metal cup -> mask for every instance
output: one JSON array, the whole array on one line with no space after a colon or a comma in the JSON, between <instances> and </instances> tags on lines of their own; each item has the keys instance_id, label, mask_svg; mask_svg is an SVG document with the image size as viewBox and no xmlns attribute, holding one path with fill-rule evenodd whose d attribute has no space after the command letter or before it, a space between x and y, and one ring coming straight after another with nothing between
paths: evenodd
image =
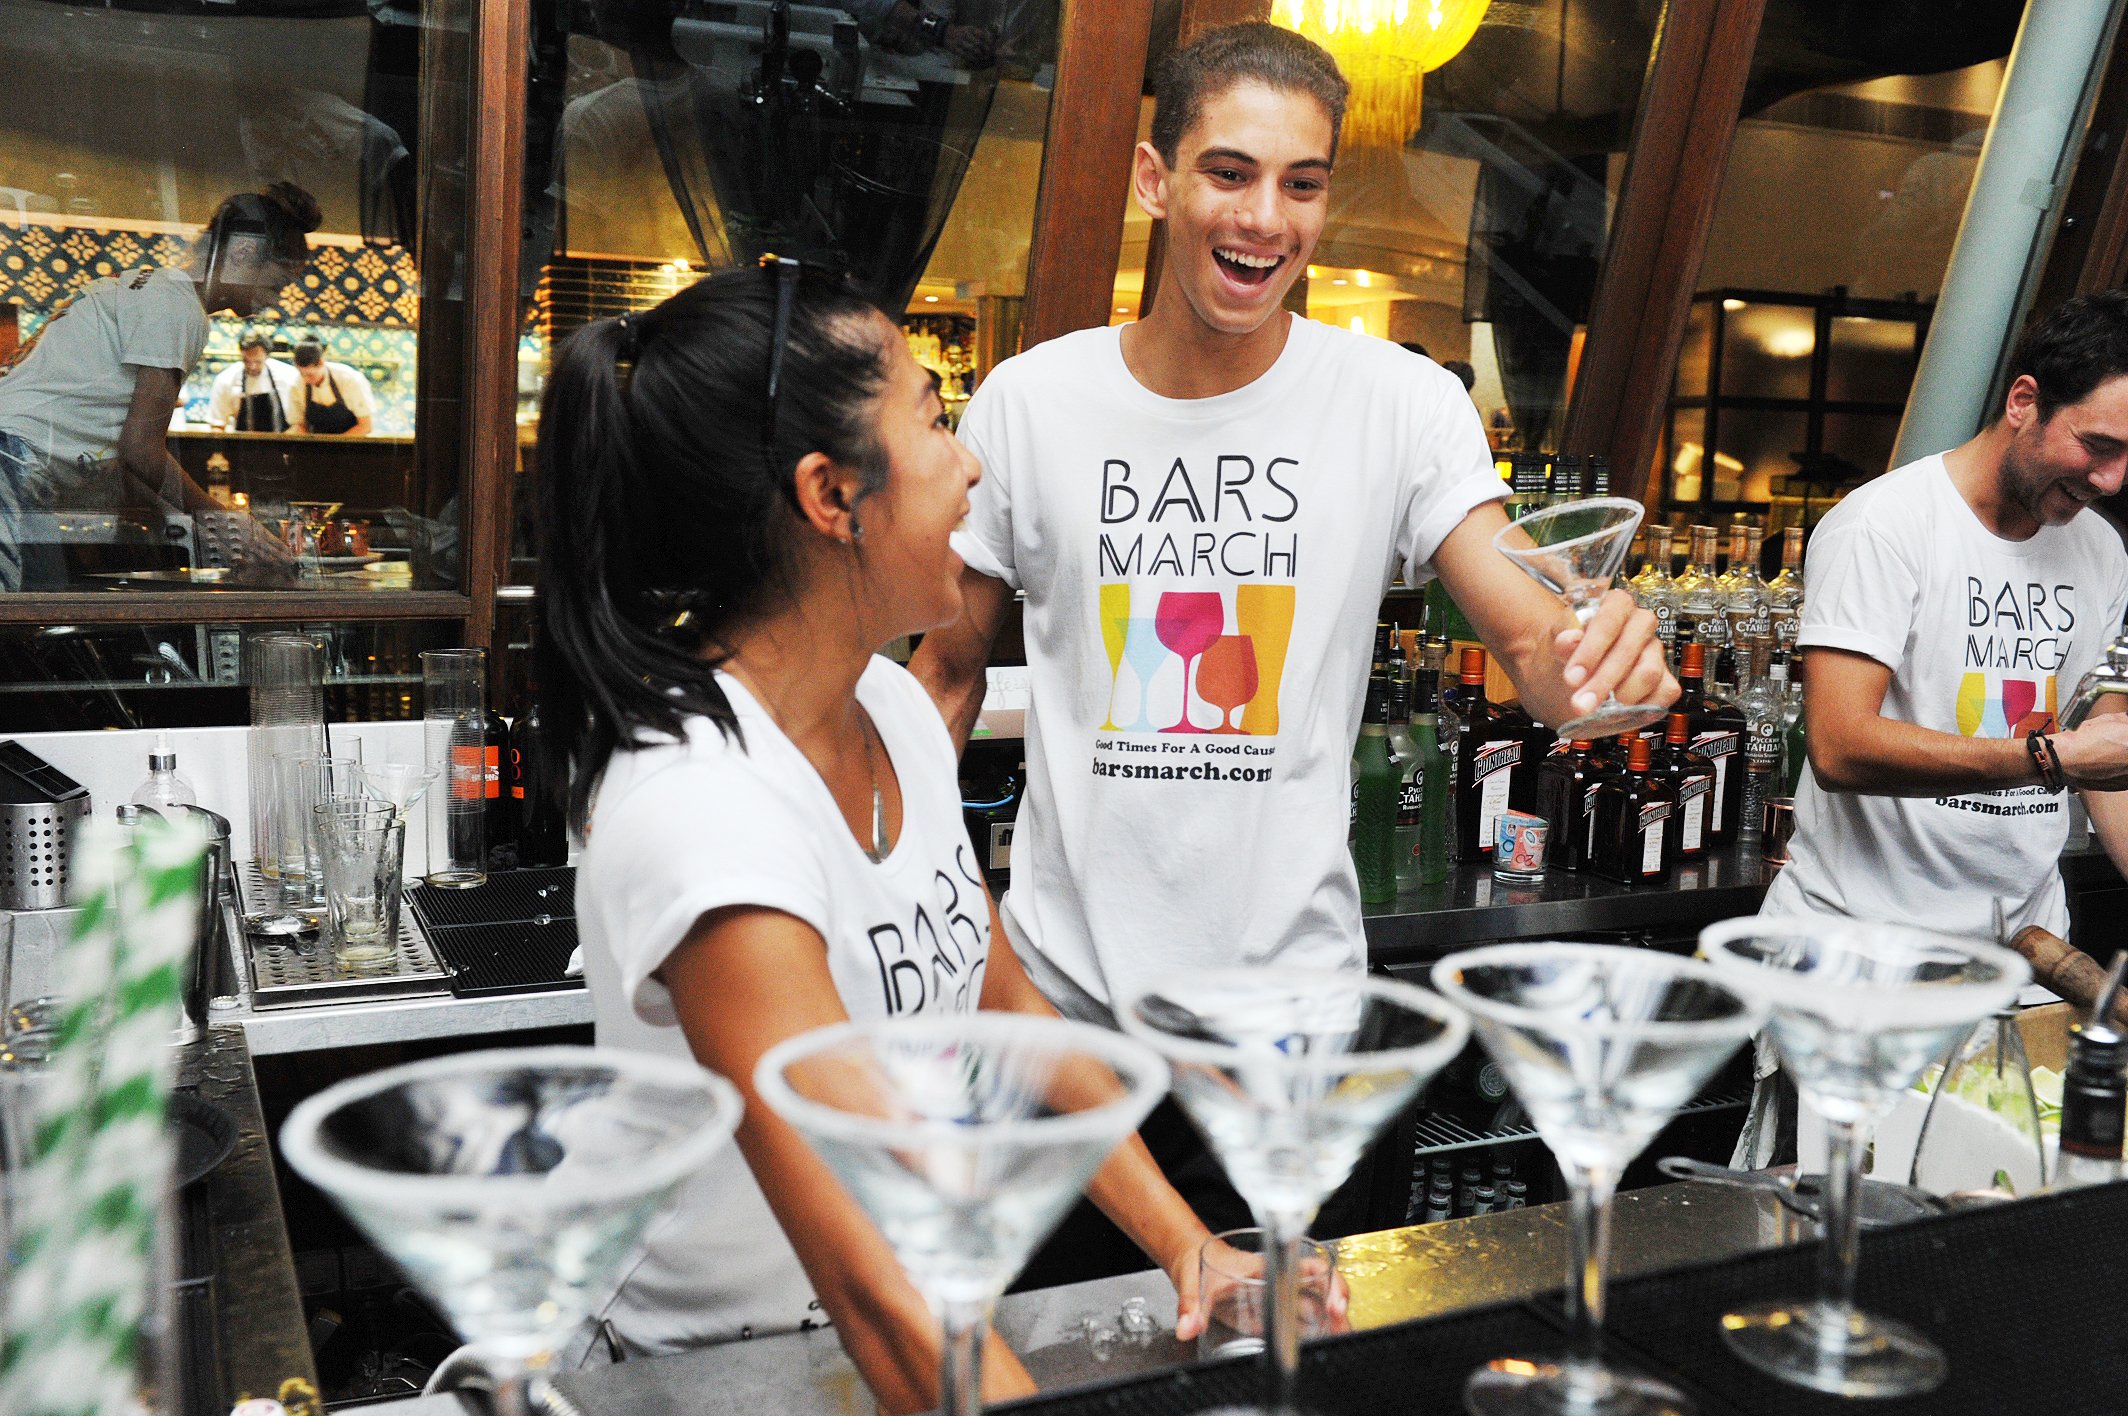
<instances>
[{"instance_id":1,"label":"metal cup","mask_svg":"<svg viewBox=\"0 0 2128 1416\"><path fill-rule=\"evenodd\" d=\"M1770 797L1765 800L1761 844L1762 857L1768 862L1784 866L1790 860L1789 843L1795 824L1795 803L1792 797Z\"/></svg>"}]
</instances>

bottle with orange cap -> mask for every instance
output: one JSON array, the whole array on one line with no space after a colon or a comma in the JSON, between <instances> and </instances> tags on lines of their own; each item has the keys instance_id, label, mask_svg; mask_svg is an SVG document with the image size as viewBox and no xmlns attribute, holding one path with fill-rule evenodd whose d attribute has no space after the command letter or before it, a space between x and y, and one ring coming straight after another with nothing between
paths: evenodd
<instances>
[{"instance_id":1,"label":"bottle with orange cap","mask_svg":"<svg viewBox=\"0 0 2128 1416\"><path fill-rule=\"evenodd\" d=\"M1692 750L1711 760L1715 776L1707 823L1709 844L1718 848L1730 844L1737 833L1745 784L1743 752L1745 716L1732 705L1711 701L1706 690L1706 646L1690 642L1684 646L1682 663L1678 675L1681 692L1674 709L1685 714L1690 729Z\"/></svg>"},{"instance_id":2,"label":"bottle with orange cap","mask_svg":"<svg viewBox=\"0 0 2128 1416\"><path fill-rule=\"evenodd\" d=\"M1676 860L1671 821L1676 809L1676 798L1669 785L1651 771L1650 745L1644 737L1629 738L1627 771L1604 782L1597 788L1589 870L1598 875L1627 884L1660 884L1670 879Z\"/></svg>"},{"instance_id":3,"label":"bottle with orange cap","mask_svg":"<svg viewBox=\"0 0 2128 1416\"><path fill-rule=\"evenodd\" d=\"M1458 683L1442 691L1443 715L1454 714L1455 767L1452 812L1456 860L1468 863L1489 858L1494 846L1499 818L1509 807L1509 791L1513 768L1520 759L1524 743L1517 728L1503 721L1499 709L1488 701L1485 693L1486 653L1481 647L1461 650Z\"/></svg>"},{"instance_id":4,"label":"bottle with orange cap","mask_svg":"<svg viewBox=\"0 0 2128 1416\"><path fill-rule=\"evenodd\" d=\"M1709 845L1707 819L1714 792L1714 765L1710 759L1691 748L1688 716L1675 710L1668 715L1665 739L1651 754L1651 771L1670 786L1676 798L1676 810L1671 820L1679 860L1695 860L1705 855Z\"/></svg>"}]
</instances>

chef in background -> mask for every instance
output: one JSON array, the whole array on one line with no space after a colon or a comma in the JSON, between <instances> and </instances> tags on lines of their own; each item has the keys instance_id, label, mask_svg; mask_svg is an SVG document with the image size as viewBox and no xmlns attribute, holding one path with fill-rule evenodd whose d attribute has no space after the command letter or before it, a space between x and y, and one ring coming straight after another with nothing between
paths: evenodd
<instances>
[{"instance_id":1,"label":"chef in background","mask_svg":"<svg viewBox=\"0 0 2128 1416\"><path fill-rule=\"evenodd\" d=\"M279 432L294 426L293 408L300 377L294 365L270 357L271 338L261 330L247 331L239 341L240 362L222 370L212 381L208 402L209 422L217 428L238 431Z\"/></svg>"},{"instance_id":2,"label":"chef in background","mask_svg":"<svg viewBox=\"0 0 2128 1416\"><path fill-rule=\"evenodd\" d=\"M298 430L309 434L367 436L372 430L375 406L374 394L366 377L349 365L326 358L322 343L312 338L297 343L293 355L299 381L296 391L294 422Z\"/></svg>"}]
</instances>

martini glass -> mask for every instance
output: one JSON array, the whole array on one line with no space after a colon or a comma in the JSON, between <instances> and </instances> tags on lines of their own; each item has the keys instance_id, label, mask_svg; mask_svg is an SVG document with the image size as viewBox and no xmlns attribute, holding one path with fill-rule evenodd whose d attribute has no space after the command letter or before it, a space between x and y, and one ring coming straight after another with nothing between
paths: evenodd
<instances>
[{"instance_id":1,"label":"martini glass","mask_svg":"<svg viewBox=\"0 0 2128 1416\"><path fill-rule=\"evenodd\" d=\"M391 806L401 821L409 819L411 808L419 803L438 775L438 771L423 764L401 762L383 762L374 764L365 764L359 769L362 783L368 795Z\"/></svg>"},{"instance_id":2,"label":"martini glass","mask_svg":"<svg viewBox=\"0 0 2128 1416\"><path fill-rule=\"evenodd\" d=\"M617 1289L650 1224L665 1212L677 1189L729 1139L741 1115L739 1095L727 1082L691 1063L612 1049L551 1047L462 1053L387 1069L335 1085L298 1105L281 1132L283 1152L295 1171L329 1195L481 1351L493 1381L496 1416L527 1416L527 1378Z\"/></svg>"},{"instance_id":3,"label":"martini glass","mask_svg":"<svg viewBox=\"0 0 2128 1416\"><path fill-rule=\"evenodd\" d=\"M1699 950L1725 979L1771 1006L1769 1030L1784 1070L1828 1126L1828 1153L1818 1298L1760 1306L1724 1315L1724 1340L1738 1356L1781 1380L1846 1397L1886 1397L1927 1392L1942 1383L1947 1369L1943 1352L1930 1338L1903 1324L1862 1312L1854 1303L1858 1239L1858 1199L1868 1133L1920 1075L1978 1022L2009 1003L2030 978L2022 956L1996 945L1895 926L1821 917L1728 920L1702 932Z\"/></svg>"},{"instance_id":4,"label":"martini glass","mask_svg":"<svg viewBox=\"0 0 2128 1416\"><path fill-rule=\"evenodd\" d=\"M1476 1416L1673 1416L1693 1410L1683 1395L1664 1383L1603 1365L1601 1349L1611 1199L1623 1169L1757 1028L1763 1013L1705 964L1644 948L1568 943L1494 945L1449 955L1434 966L1432 980L1444 997L1468 1010L1481 1045L1502 1071L1562 1168L1571 1188L1571 1256L1566 1293L1572 1333L1564 1361L1543 1363L1502 1359L1474 1371L1466 1387L1466 1406Z\"/></svg>"},{"instance_id":5,"label":"martini glass","mask_svg":"<svg viewBox=\"0 0 2128 1416\"><path fill-rule=\"evenodd\" d=\"M1134 1130L1168 1086L1168 1070L1151 1049L1105 1030L1059 1019L987 1012L973 1016L909 1017L831 1025L788 1039L762 1056L754 1077L762 1101L801 1133L880 1229L912 1282L941 1320L945 1338L939 1409L946 1416L973 1416L981 1411L980 1352L993 1303L1112 1151Z\"/></svg>"},{"instance_id":6,"label":"martini glass","mask_svg":"<svg viewBox=\"0 0 2128 1416\"><path fill-rule=\"evenodd\" d=\"M1119 1014L1124 1029L1157 1047L1173 1066L1175 1095L1264 1229L1268 1398L1263 1410L1280 1414L1296 1410L1301 1243L1323 1200L1349 1175L1374 1136L1413 1099L1422 1085L1461 1050L1469 1028L1461 1013L1419 988L1354 972L1275 967L1171 972L1151 978Z\"/></svg>"},{"instance_id":7,"label":"martini glass","mask_svg":"<svg viewBox=\"0 0 2128 1416\"><path fill-rule=\"evenodd\" d=\"M1496 533L1493 545L1527 574L1564 599L1578 622L1585 627L1596 615L1623 562L1643 514L1642 504L1627 498L1593 498L1550 507L1525 516ZM1621 734L1663 720L1666 711L1660 704L1623 704L1613 692L1596 710L1556 726L1559 737L1592 739Z\"/></svg>"}]
</instances>

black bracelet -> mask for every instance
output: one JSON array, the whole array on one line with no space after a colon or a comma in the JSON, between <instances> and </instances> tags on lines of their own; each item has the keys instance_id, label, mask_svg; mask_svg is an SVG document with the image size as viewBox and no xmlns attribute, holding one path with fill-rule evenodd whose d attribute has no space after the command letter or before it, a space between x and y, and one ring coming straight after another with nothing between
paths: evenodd
<instances>
[{"instance_id":1,"label":"black bracelet","mask_svg":"<svg viewBox=\"0 0 2128 1416\"><path fill-rule=\"evenodd\" d=\"M2059 792L2065 789L2065 782L2058 758L2053 752L2052 745L2042 733L2036 730L2028 733L2026 740L2027 751L2043 785L2051 792Z\"/></svg>"}]
</instances>

